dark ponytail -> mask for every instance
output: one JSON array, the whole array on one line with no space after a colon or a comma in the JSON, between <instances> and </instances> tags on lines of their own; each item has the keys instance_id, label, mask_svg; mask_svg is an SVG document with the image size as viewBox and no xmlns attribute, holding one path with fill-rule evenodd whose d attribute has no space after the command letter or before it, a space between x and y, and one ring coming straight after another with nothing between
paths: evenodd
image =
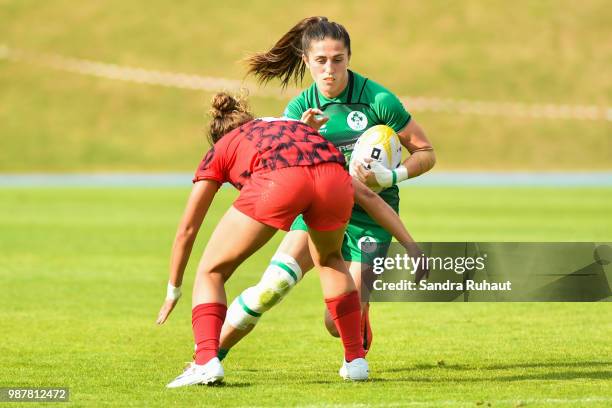
<instances>
[{"instance_id":1,"label":"dark ponytail","mask_svg":"<svg viewBox=\"0 0 612 408\"><path fill-rule=\"evenodd\" d=\"M254 54L246 59L248 66L248 74L253 74L262 84L279 77L283 88L287 86L293 77L296 83L302 82L306 70L306 66L302 59L309 49L312 41L330 38L342 41L348 50L348 55L351 56L350 39L349 34L343 26L335 22L330 22L326 17L317 16L305 18L292 28L267 52Z\"/></svg>"}]
</instances>

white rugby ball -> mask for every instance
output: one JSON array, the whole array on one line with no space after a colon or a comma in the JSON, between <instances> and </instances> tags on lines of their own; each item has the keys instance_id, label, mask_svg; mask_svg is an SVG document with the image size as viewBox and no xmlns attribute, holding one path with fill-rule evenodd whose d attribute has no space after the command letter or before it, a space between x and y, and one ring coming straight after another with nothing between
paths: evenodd
<instances>
[{"instance_id":1,"label":"white rugby ball","mask_svg":"<svg viewBox=\"0 0 612 408\"><path fill-rule=\"evenodd\" d=\"M349 171L352 176L356 176L354 168L362 164L366 158L378 161L385 167L390 170L395 169L401 163L402 153L402 147L399 138L395 132L391 127L384 125L378 125L370 128L360 136L355 145L351 155ZM372 188L373 191L378 192L383 188Z\"/></svg>"}]
</instances>

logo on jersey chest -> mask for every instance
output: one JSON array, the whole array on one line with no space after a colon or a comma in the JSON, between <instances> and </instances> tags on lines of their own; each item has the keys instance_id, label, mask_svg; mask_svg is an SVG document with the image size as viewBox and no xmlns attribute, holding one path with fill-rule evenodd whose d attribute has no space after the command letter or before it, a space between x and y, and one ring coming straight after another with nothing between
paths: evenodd
<instances>
[{"instance_id":1,"label":"logo on jersey chest","mask_svg":"<svg viewBox=\"0 0 612 408\"><path fill-rule=\"evenodd\" d=\"M359 111L351 111L347 116L347 123L350 128L356 131L361 131L367 128L368 122L367 116L363 113Z\"/></svg>"}]
</instances>

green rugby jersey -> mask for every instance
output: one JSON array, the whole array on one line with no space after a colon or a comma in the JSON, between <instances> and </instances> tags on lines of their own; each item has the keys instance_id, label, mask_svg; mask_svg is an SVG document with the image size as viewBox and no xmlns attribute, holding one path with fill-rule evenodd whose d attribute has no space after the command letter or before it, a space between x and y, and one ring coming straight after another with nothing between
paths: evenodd
<instances>
[{"instance_id":1,"label":"green rugby jersey","mask_svg":"<svg viewBox=\"0 0 612 408\"><path fill-rule=\"evenodd\" d=\"M411 115L407 112L398 98L384 87L360 75L349 70L349 79L348 84L344 91L336 98L328 99L319 92L315 83L291 100L285 109L284 116L290 118L299 120L304 112L310 108L317 108L323 111L330 119L319 131L323 136L334 144L345 156L348 164L354 146L360 135L371 127L382 124L390 126L397 132L401 131L411 119ZM380 195L394 210L399 211L399 198L397 185L382 191ZM376 225L360 206L355 205L350 223L357 221Z\"/></svg>"}]
</instances>

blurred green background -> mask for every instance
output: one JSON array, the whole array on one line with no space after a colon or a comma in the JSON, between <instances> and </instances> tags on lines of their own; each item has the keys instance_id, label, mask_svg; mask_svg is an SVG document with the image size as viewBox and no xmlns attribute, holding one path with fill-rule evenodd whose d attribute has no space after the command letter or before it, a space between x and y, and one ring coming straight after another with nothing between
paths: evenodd
<instances>
[{"instance_id":1,"label":"blurred green background","mask_svg":"<svg viewBox=\"0 0 612 408\"><path fill-rule=\"evenodd\" d=\"M438 160L434 171L571 171L612 171L612 121L601 115L596 120L483 115L418 109L415 97L448 98L456 101L591 106L612 113L612 13L609 0L442 1L312 2L260 1L139 1L0 0L0 173L192 172L208 147L204 133L211 92L142 84L55 69L47 54L145 69L243 81L246 68L239 62L250 53L265 50L301 18L322 14L345 25L352 37L352 69L375 80L402 97L435 146ZM0 386L71 386L71 401L79 406L160 406L181 405L248 406L467 406L610 406L612 382L610 303L374 304L372 310L376 346L368 356L374 379L366 384L344 384L337 379L340 345L323 331L321 293L316 275L311 273L225 361L228 386L211 389L192 388L170 393L163 388L192 354L189 295L199 255L215 224L237 194L222 188L200 232L186 275L183 299L166 327L153 324L164 295L170 247L189 188L189 176L181 188L58 188L0 187L0 330ZM519 187L410 186L401 190L401 217L417 241L612 241L612 190L609 186ZM246 262L227 284L230 299L258 280L283 235L279 235ZM259 89L246 77L256 115L280 115L293 92L281 93L276 82Z\"/></svg>"},{"instance_id":2,"label":"blurred green background","mask_svg":"<svg viewBox=\"0 0 612 408\"><path fill-rule=\"evenodd\" d=\"M51 54L148 69L239 80L244 79L245 68L239 61L251 52L267 49L296 22L308 15L324 15L345 25L352 37L352 68L389 88L398 95L536 104L612 106L612 14L608 0L567 1L561 0L521 1L420 1L342 2L314 1L291 4L282 1L222 2L188 0L178 3L163 1L68 1L0 0L0 43L12 50L26 50L34 55ZM204 134L210 92L139 84L67 72L29 61L0 58L0 173L42 172L139 171L192 171L207 147ZM612 120L595 120L527 118L508 115L488 116L415 110L413 115L422 124L437 150L437 170L528 170L539 171L608 170L612 168ZM267 86L268 96L251 96L256 115L280 115L291 94L279 92L275 83ZM308 73L303 86L311 84ZM254 80L246 78L251 89ZM410 97L405 106L411 110Z\"/></svg>"}]
</instances>

